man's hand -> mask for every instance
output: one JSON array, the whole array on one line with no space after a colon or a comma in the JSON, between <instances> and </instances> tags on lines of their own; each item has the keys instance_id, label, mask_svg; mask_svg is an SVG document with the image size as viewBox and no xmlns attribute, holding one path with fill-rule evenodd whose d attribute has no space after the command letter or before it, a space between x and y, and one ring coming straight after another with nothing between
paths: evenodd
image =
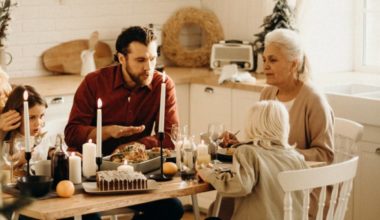
<instances>
[{"instance_id":1,"label":"man's hand","mask_svg":"<svg viewBox=\"0 0 380 220\"><path fill-rule=\"evenodd\" d=\"M0 115L0 129L4 131L5 132L12 130L13 130L19 127L21 123L21 114L14 110L10 110L10 111L4 113Z\"/></svg>"},{"instance_id":2,"label":"man's hand","mask_svg":"<svg viewBox=\"0 0 380 220\"><path fill-rule=\"evenodd\" d=\"M226 148L231 147L232 145L240 143L235 135L227 131L222 134L222 143L220 145L221 147Z\"/></svg>"},{"instance_id":3,"label":"man's hand","mask_svg":"<svg viewBox=\"0 0 380 220\"><path fill-rule=\"evenodd\" d=\"M107 137L108 136L114 138L120 138L126 136L130 136L139 133L143 132L145 130L145 126L144 125L138 126L127 126L111 125L113 126L108 126L104 129L106 133L108 133Z\"/></svg>"}]
</instances>

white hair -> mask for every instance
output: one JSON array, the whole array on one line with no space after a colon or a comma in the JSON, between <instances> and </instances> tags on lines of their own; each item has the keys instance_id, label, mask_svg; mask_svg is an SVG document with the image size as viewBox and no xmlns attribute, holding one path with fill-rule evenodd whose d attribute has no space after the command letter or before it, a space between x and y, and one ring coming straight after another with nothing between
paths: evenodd
<instances>
[{"instance_id":1,"label":"white hair","mask_svg":"<svg viewBox=\"0 0 380 220\"><path fill-rule=\"evenodd\" d=\"M265 37L265 45L268 45L272 43L275 43L279 45L281 50L284 54L287 57L288 61L292 61L296 60L299 62L298 73L309 74L310 65L307 60L305 55L301 38L299 34L295 31L288 29L279 28L272 31L268 33ZM310 77L308 74L303 77Z\"/></svg>"},{"instance_id":2,"label":"white hair","mask_svg":"<svg viewBox=\"0 0 380 220\"><path fill-rule=\"evenodd\" d=\"M253 141L257 145L266 148L276 147L285 148L293 148L289 145L288 140L290 128L289 121L289 116L288 112L285 107L281 102L277 101L269 100L271 101L261 101L257 103L251 108L249 112L245 130L247 136L249 140Z\"/></svg>"}]
</instances>

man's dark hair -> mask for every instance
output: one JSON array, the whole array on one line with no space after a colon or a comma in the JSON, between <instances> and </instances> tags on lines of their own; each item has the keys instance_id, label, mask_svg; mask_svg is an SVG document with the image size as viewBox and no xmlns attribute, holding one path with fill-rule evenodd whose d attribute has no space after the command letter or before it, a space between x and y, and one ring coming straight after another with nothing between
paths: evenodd
<instances>
[{"instance_id":1,"label":"man's dark hair","mask_svg":"<svg viewBox=\"0 0 380 220\"><path fill-rule=\"evenodd\" d=\"M122 54L126 55L130 52L129 50L129 46L132 42L136 41L148 46L149 43L157 39L157 38L152 30L148 28L140 26L131 26L123 31L118 37L115 45L117 53L122 53ZM117 62L119 61L117 55L117 54L114 56L114 60Z\"/></svg>"}]
</instances>

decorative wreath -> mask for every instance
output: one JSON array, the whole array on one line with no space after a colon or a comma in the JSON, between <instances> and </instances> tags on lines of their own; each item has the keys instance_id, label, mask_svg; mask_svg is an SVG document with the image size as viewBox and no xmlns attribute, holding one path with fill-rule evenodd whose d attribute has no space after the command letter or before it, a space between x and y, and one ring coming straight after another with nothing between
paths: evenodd
<instances>
[{"instance_id":1,"label":"decorative wreath","mask_svg":"<svg viewBox=\"0 0 380 220\"><path fill-rule=\"evenodd\" d=\"M189 7L180 10L170 17L163 27L163 36L162 51L167 58L178 66L193 67L200 67L209 64L212 45L218 42L224 38L223 29L216 16L212 12L195 8ZM182 27L187 24L192 24L199 25L203 33L203 38L201 48L189 49L182 46L179 40L179 37Z\"/></svg>"}]
</instances>

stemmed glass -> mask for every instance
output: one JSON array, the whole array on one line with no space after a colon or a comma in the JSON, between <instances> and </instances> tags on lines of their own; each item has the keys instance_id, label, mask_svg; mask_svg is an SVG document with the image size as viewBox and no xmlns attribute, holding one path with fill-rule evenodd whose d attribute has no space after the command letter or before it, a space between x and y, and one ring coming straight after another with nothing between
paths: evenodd
<instances>
[{"instance_id":1,"label":"stemmed glass","mask_svg":"<svg viewBox=\"0 0 380 220\"><path fill-rule=\"evenodd\" d=\"M13 181L13 165L19 161L21 157L21 150L18 145L8 141L3 141L2 152L2 156L4 160L5 163L9 166L10 166L10 178L11 178L10 182L12 185Z\"/></svg>"},{"instance_id":2,"label":"stemmed glass","mask_svg":"<svg viewBox=\"0 0 380 220\"><path fill-rule=\"evenodd\" d=\"M210 123L208 126L208 134L210 142L211 147L210 148L209 147L211 156L215 163L217 162L217 158L218 148L220 144L223 141L222 136L223 132L224 134L225 129L224 125L221 123Z\"/></svg>"},{"instance_id":3,"label":"stemmed glass","mask_svg":"<svg viewBox=\"0 0 380 220\"><path fill-rule=\"evenodd\" d=\"M173 124L171 130L170 137L172 141L175 146L176 158L176 162L178 169L180 169L181 163L181 145L182 145L181 141L183 141L183 138L188 135L188 126L186 125L181 128L178 124Z\"/></svg>"}]
</instances>

